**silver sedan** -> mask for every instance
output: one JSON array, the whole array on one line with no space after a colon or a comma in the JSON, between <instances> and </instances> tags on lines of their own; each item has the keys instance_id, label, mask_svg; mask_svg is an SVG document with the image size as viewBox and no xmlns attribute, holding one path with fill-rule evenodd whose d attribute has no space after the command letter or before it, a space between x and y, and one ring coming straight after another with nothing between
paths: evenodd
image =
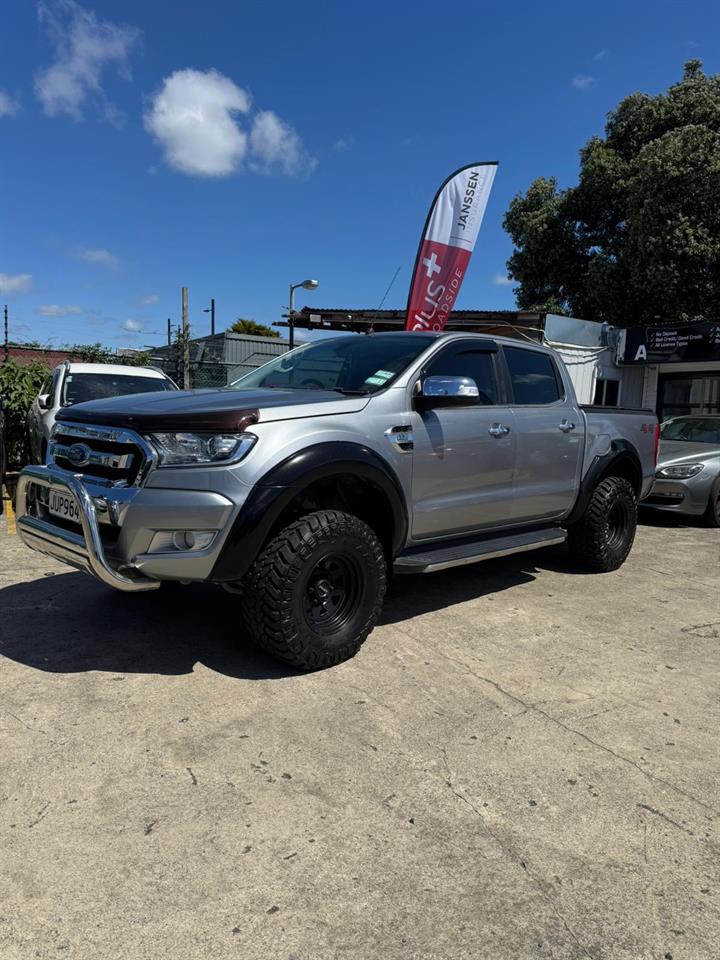
<instances>
[{"instance_id":1,"label":"silver sedan","mask_svg":"<svg viewBox=\"0 0 720 960\"><path fill-rule=\"evenodd\" d=\"M648 497L643 501L643 505L669 512L683 515L700 516L711 526L720 527L720 415L675 417L666 421L661 426L661 442L654 484Z\"/></svg>"}]
</instances>

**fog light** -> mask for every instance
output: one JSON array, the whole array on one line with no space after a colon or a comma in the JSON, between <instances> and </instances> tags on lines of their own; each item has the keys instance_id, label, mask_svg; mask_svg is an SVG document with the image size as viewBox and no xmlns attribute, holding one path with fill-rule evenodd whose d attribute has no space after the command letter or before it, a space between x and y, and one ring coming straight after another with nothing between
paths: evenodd
<instances>
[{"instance_id":1,"label":"fog light","mask_svg":"<svg viewBox=\"0 0 720 960\"><path fill-rule=\"evenodd\" d=\"M216 531L192 531L188 530L172 531L156 531L150 544L149 553L196 552L210 546L215 539Z\"/></svg>"},{"instance_id":2,"label":"fog light","mask_svg":"<svg viewBox=\"0 0 720 960\"><path fill-rule=\"evenodd\" d=\"M172 538L173 546L178 550L192 550L195 546L195 534L191 531L179 531L174 533Z\"/></svg>"}]
</instances>

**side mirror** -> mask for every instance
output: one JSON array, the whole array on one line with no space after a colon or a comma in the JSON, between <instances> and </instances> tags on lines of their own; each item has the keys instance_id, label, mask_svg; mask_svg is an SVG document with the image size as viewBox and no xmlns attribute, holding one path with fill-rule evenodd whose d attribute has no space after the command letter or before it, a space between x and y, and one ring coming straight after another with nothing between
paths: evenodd
<instances>
[{"instance_id":1,"label":"side mirror","mask_svg":"<svg viewBox=\"0 0 720 960\"><path fill-rule=\"evenodd\" d=\"M38 398L38 404L41 409L46 410L51 407L51 394L41 394Z\"/></svg>"},{"instance_id":2,"label":"side mirror","mask_svg":"<svg viewBox=\"0 0 720 960\"><path fill-rule=\"evenodd\" d=\"M451 377L433 376L425 379L422 383L421 393L416 397L416 403L423 407L463 405L478 403L479 398L479 391L474 380L468 377Z\"/></svg>"}]
</instances>

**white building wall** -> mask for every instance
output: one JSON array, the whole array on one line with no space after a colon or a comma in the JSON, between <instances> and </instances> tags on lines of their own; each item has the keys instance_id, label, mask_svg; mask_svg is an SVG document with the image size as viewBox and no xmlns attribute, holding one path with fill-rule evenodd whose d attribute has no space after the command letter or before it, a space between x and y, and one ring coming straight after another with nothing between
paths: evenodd
<instances>
[{"instance_id":1,"label":"white building wall","mask_svg":"<svg viewBox=\"0 0 720 960\"><path fill-rule=\"evenodd\" d=\"M598 348L584 347L576 347L569 345L559 345L554 347L555 351L560 355L567 369L580 404L592 404L595 393L595 384L601 364L600 357L601 353ZM602 349L602 353L608 351Z\"/></svg>"}]
</instances>

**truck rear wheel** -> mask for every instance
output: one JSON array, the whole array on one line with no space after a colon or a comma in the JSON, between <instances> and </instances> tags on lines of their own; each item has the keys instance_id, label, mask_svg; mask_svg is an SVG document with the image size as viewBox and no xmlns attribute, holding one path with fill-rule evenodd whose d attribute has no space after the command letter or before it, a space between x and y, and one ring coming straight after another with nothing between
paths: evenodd
<instances>
[{"instance_id":1,"label":"truck rear wheel","mask_svg":"<svg viewBox=\"0 0 720 960\"><path fill-rule=\"evenodd\" d=\"M568 543L571 554L575 559L599 572L608 572L618 569L625 561L633 545L637 523L637 502L633 486L624 478L608 477L599 483L593 493L580 521L569 528Z\"/></svg>"},{"instance_id":2,"label":"truck rear wheel","mask_svg":"<svg viewBox=\"0 0 720 960\"><path fill-rule=\"evenodd\" d=\"M329 510L310 513L284 528L262 551L243 581L246 619L253 641L268 653L300 669L313 670L334 665L350 658L356 653L374 627L381 610L386 587L386 565L383 549L372 529L357 517L338 511Z\"/></svg>"}]
</instances>

